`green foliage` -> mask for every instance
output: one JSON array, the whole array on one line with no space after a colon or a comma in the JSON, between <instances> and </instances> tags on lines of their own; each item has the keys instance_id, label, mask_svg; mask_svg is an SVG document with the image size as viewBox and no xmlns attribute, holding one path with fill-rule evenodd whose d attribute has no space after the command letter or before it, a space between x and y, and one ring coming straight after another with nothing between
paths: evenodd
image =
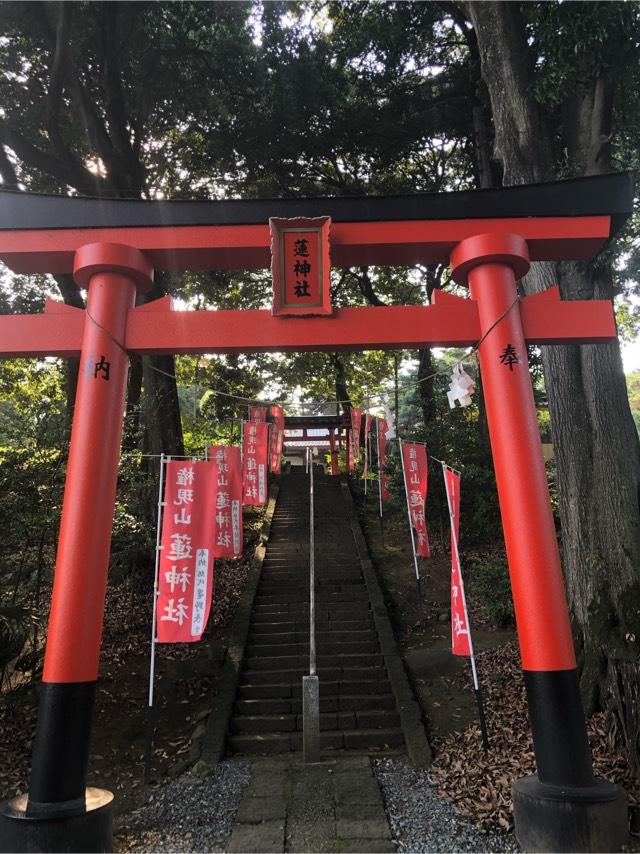
<instances>
[{"instance_id":1,"label":"green foliage","mask_svg":"<svg viewBox=\"0 0 640 854\"><path fill-rule=\"evenodd\" d=\"M446 395L451 377L450 369L463 356L458 351L449 351L433 359L432 369L434 389L433 398L428 401L430 407L429 420L425 422L424 383L416 384L418 368L412 368L402 380L399 414L399 431L401 438L410 441L425 442L430 455L461 471L462 475L461 488L461 548L474 544L493 542L501 529L495 481L486 431L478 405L482 388L477 388L473 406L450 409ZM429 471L429 482L427 506L427 519L437 523L436 529L448 527L448 509L443 476L438 464L433 459ZM391 490L399 503L405 500L399 460L395 463L391 454L390 469L392 480ZM468 360L463 360L467 371L478 382L477 372Z\"/></svg>"},{"instance_id":2,"label":"green foliage","mask_svg":"<svg viewBox=\"0 0 640 854\"><path fill-rule=\"evenodd\" d=\"M640 433L640 370L638 370L626 375L626 379L630 405L633 418L639 433Z\"/></svg>"},{"instance_id":3,"label":"green foliage","mask_svg":"<svg viewBox=\"0 0 640 854\"><path fill-rule=\"evenodd\" d=\"M500 558L493 558L485 560L469 563L468 584L469 591L478 601L487 618L490 625L496 628L506 628L514 625L515 621L513 602L508 569L506 561Z\"/></svg>"},{"instance_id":4,"label":"green foliage","mask_svg":"<svg viewBox=\"0 0 640 854\"><path fill-rule=\"evenodd\" d=\"M64 369L59 361L49 359L42 361L20 359L0 362L0 445L10 445L18 448L59 447L63 440L65 427L65 406Z\"/></svg>"},{"instance_id":5,"label":"green foliage","mask_svg":"<svg viewBox=\"0 0 640 854\"><path fill-rule=\"evenodd\" d=\"M0 668L3 668L19 655L25 644L33 621L33 617L29 610L19 606L12 605L0 606Z\"/></svg>"}]
</instances>

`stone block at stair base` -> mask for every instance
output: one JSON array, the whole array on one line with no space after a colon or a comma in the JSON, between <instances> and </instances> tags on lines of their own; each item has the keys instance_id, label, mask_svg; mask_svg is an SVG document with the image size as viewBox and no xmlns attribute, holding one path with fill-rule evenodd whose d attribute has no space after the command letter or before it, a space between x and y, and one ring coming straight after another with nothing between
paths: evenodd
<instances>
[{"instance_id":1,"label":"stone block at stair base","mask_svg":"<svg viewBox=\"0 0 640 854\"><path fill-rule=\"evenodd\" d=\"M339 838L352 839L358 838L377 839L391 839L391 836L387 821L381 817L377 819L359 819L355 818L347 819L342 819L338 818L336 821L336 833Z\"/></svg>"},{"instance_id":2,"label":"stone block at stair base","mask_svg":"<svg viewBox=\"0 0 640 854\"><path fill-rule=\"evenodd\" d=\"M620 787L602 780L596 780L593 786L576 788L570 787L564 788L542 784L536 776L528 776L515 782L512 787L516 838L525 852L612 852L621 850L628 837L627 804L625 791Z\"/></svg>"},{"instance_id":3,"label":"stone block at stair base","mask_svg":"<svg viewBox=\"0 0 640 854\"><path fill-rule=\"evenodd\" d=\"M343 806L353 809L357 806L364 805L373 804L382 806L382 796L376 779L372 776L367 776L362 773L342 773L336 775L336 802L339 809Z\"/></svg>"},{"instance_id":4,"label":"stone block at stair base","mask_svg":"<svg viewBox=\"0 0 640 854\"><path fill-rule=\"evenodd\" d=\"M266 821L284 820L286 816L286 803L283 797L266 796L245 796L242 801L237 816L237 821L244 824L255 824ZM253 785L249 788L253 795Z\"/></svg>"},{"instance_id":5,"label":"stone block at stair base","mask_svg":"<svg viewBox=\"0 0 640 854\"><path fill-rule=\"evenodd\" d=\"M395 852L396 848L390 839L379 839L365 838L361 839L353 838L346 839L338 838L336 841L336 851L343 852L361 852L361 854L376 854L379 852Z\"/></svg>"},{"instance_id":6,"label":"stone block at stair base","mask_svg":"<svg viewBox=\"0 0 640 854\"><path fill-rule=\"evenodd\" d=\"M304 676L302 681L303 735L303 757L305 763L319 763L321 754L320 735L319 681L316 675Z\"/></svg>"},{"instance_id":7,"label":"stone block at stair base","mask_svg":"<svg viewBox=\"0 0 640 854\"><path fill-rule=\"evenodd\" d=\"M266 821L256 825L246 824L236 824L225 850L231 854L255 854L259 852L283 854L285 848L285 840L284 821Z\"/></svg>"}]
</instances>

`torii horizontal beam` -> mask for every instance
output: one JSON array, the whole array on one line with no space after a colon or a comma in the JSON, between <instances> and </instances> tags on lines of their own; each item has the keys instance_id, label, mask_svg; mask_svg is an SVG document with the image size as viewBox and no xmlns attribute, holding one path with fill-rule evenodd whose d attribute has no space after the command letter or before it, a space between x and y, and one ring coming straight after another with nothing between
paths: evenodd
<instances>
[{"instance_id":1,"label":"torii horizontal beam","mask_svg":"<svg viewBox=\"0 0 640 854\"><path fill-rule=\"evenodd\" d=\"M85 244L96 242L123 243L141 250L157 270L258 269L270 267L269 217L331 216L331 266L446 264L455 245L479 233L518 233L526 240L531 261L590 258L630 214L633 203L633 173L621 173L550 183L496 189L388 197L361 197L199 201L151 201L66 197L0 191L0 260L19 273L71 273L75 251Z\"/></svg>"},{"instance_id":2,"label":"torii horizontal beam","mask_svg":"<svg viewBox=\"0 0 640 854\"><path fill-rule=\"evenodd\" d=\"M332 317L276 318L267 310L199 311L173 311L169 297L129 310L123 347L132 355L321 351L343 351L413 349L432 347L465 347L474 345L481 337L477 308L473 300L436 291L434 305L347 308L337 309ZM531 344L586 343L615 339L617 333L610 301L561 301L558 287L519 300L526 341ZM80 355L84 324L91 322L84 311L48 299L43 315L0 315L1 358L41 356L76 357Z\"/></svg>"},{"instance_id":3,"label":"torii horizontal beam","mask_svg":"<svg viewBox=\"0 0 640 854\"><path fill-rule=\"evenodd\" d=\"M516 232L527 240L531 259L535 261L591 258L610 236L611 221L609 216L583 217L551 217L544 219L495 219L440 221L385 221L361 223L333 223L331 230L331 259L333 267L380 265L414 266L418 264L448 263L451 252L460 241L479 233ZM267 269L271 262L269 224L257 225L121 228L94 229L88 228L0 232L0 259L17 273L72 273L75 252L84 244L104 241L129 245L141 250L157 270L178 271L221 269L242 270Z\"/></svg>"}]
</instances>

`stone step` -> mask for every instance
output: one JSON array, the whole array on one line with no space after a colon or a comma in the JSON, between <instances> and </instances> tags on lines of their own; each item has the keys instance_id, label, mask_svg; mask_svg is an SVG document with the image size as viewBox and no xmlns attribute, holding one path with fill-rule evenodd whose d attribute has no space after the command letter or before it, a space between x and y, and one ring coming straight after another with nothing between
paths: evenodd
<instances>
[{"instance_id":1,"label":"stone step","mask_svg":"<svg viewBox=\"0 0 640 854\"><path fill-rule=\"evenodd\" d=\"M334 604L342 603L346 604L368 602L368 598L366 590L357 588L352 591L346 592L337 592L325 591L321 589L316 592L316 607L320 609L324 605L330 606ZM286 593L274 594L262 594L259 590L255 599L255 606L271 605L283 603L300 603L307 602L309 595L304 591L297 591L291 590Z\"/></svg>"},{"instance_id":2,"label":"stone step","mask_svg":"<svg viewBox=\"0 0 640 854\"><path fill-rule=\"evenodd\" d=\"M308 667L309 659L309 652L308 647L298 655L284 655L270 656L261 654L245 655L243 666L247 671L262 670L304 669ZM358 668L381 667L383 663L383 657L379 652L346 654L328 654L317 652L317 667L319 674L325 668Z\"/></svg>"},{"instance_id":3,"label":"stone step","mask_svg":"<svg viewBox=\"0 0 640 854\"><path fill-rule=\"evenodd\" d=\"M381 667L331 667L324 665L318 667L318 675L322 681L354 683L353 691L360 693L361 689L355 686L360 682L383 680L387 684L387 677L386 670ZM256 660L260 669L255 671L245 666L241 674L241 682L245 684L253 684L270 685L282 683L301 683L302 676L308 674L308 661L303 666L274 669L262 668L262 659Z\"/></svg>"},{"instance_id":4,"label":"stone step","mask_svg":"<svg viewBox=\"0 0 640 854\"><path fill-rule=\"evenodd\" d=\"M308 567L304 567L296 570L284 569L263 569L261 580L296 583L303 579L308 579L309 575ZM364 580L359 567L332 567L331 569L319 570L316 566L316 580L324 581L357 578L364 584Z\"/></svg>"},{"instance_id":5,"label":"stone step","mask_svg":"<svg viewBox=\"0 0 640 854\"><path fill-rule=\"evenodd\" d=\"M332 641L328 639L316 637L317 645L317 652L319 659L325 656L333 657L337 655L347 656L360 655L375 655L379 653L379 646L376 640L358 640ZM253 641L245 650L246 659L260 658L301 657L309 654L309 640L296 642L280 643L264 642L260 643Z\"/></svg>"},{"instance_id":6,"label":"stone step","mask_svg":"<svg viewBox=\"0 0 640 854\"><path fill-rule=\"evenodd\" d=\"M309 626L305 628L295 629L285 632L258 631L252 630L249 636L249 645L255 646L275 645L309 643ZM340 643L350 643L377 642L377 637L373 629L357 630L319 630L316 625L316 641L319 648L327 642ZM322 646L325 651L329 651L326 646Z\"/></svg>"},{"instance_id":7,"label":"stone step","mask_svg":"<svg viewBox=\"0 0 640 854\"><path fill-rule=\"evenodd\" d=\"M367 680L329 681L323 679L320 684L321 697L330 697L363 696L368 695L383 696L391 693L390 685L386 677ZM293 682L289 683L258 684L244 682L238 687L238 700L279 699L293 698L301 700L302 693L302 676Z\"/></svg>"},{"instance_id":8,"label":"stone step","mask_svg":"<svg viewBox=\"0 0 640 854\"><path fill-rule=\"evenodd\" d=\"M320 731L364 729L391 729L395 727L399 727L400 721L399 715L395 711L379 710L345 710L333 712L320 712ZM233 716L231 723L231 730L235 733L267 733L303 731L303 718L301 714L260 714L255 716L243 715Z\"/></svg>"},{"instance_id":9,"label":"stone step","mask_svg":"<svg viewBox=\"0 0 640 854\"><path fill-rule=\"evenodd\" d=\"M315 554L314 565L317 571L326 571L334 569L349 569L360 568L356 554L347 554L343 553L331 554L324 550L317 549ZM268 572L279 569L300 572L309 571L309 554L297 554L288 556L282 555L275 555L267 553L263 566L263 571Z\"/></svg>"},{"instance_id":10,"label":"stone step","mask_svg":"<svg viewBox=\"0 0 640 854\"><path fill-rule=\"evenodd\" d=\"M359 712L384 710L395 711L395 699L392 694L340 694L327 695L323 690L323 685L320 685L320 712L355 711ZM302 713L302 703L301 690L297 696L275 697L267 698L261 697L241 699L236 701L234 709L236 715L246 716L267 715L284 715L293 714L298 715Z\"/></svg>"},{"instance_id":11,"label":"stone step","mask_svg":"<svg viewBox=\"0 0 640 854\"><path fill-rule=\"evenodd\" d=\"M250 632L256 635L301 633L306 632L307 637L309 632L309 619L300 621L286 620L279 622L274 621L267 617L254 617L251 622ZM360 620L320 621L316 619L316 633L333 634L337 632L355 633L366 632L375 634L373 621L369 618Z\"/></svg>"},{"instance_id":12,"label":"stone step","mask_svg":"<svg viewBox=\"0 0 640 854\"><path fill-rule=\"evenodd\" d=\"M294 601L291 597L294 595L306 600L309 596L309 580L301 577L298 581L285 583L263 581L259 585L256 596L261 598L266 596L273 597L278 596L285 600ZM359 594L367 594L362 579L356 579L352 581L339 579L326 582L321 580L316 582L315 591L317 602L328 595L339 594L353 595L362 598Z\"/></svg>"},{"instance_id":13,"label":"stone step","mask_svg":"<svg viewBox=\"0 0 640 854\"><path fill-rule=\"evenodd\" d=\"M368 603L361 600L357 602L336 602L329 605L325 603L316 603L316 620L329 620L349 616L353 618L360 619L368 617L371 613ZM266 603L259 605L254 605L254 612L256 616L266 616L275 618L279 615L285 615L284 619L309 619L309 602L294 602L292 603Z\"/></svg>"},{"instance_id":14,"label":"stone step","mask_svg":"<svg viewBox=\"0 0 640 854\"><path fill-rule=\"evenodd\" d=\"M303 583L309 590L309 573L302 571L297 573L282 575L267 572L262 575L259 586L260 591L271 589L287 589L296 588ZM346 589L358 585L364 587L365 583L359 571L350 570L342 572L338 571L329 573L316 573L315 577L316 589L337 587L343 585Z\"/></svg>"},{"instance_id":15,"label":"stone step","mask_svg":"<svg viewBox=\"0 0 640 854\"><path fill-rule=\"evenodd\" d=\"M380 753L387 751L391 753L396 752L404 746L404 739L401 729L387 729L355 730L321 732L321 747L322 751L341 750L361 751L373 749ZM302 732L292 732L290 733L240 734L232 735L229 740L229 748L235 754L268 755L302 750Z\"/></svg>"}]
</instances>

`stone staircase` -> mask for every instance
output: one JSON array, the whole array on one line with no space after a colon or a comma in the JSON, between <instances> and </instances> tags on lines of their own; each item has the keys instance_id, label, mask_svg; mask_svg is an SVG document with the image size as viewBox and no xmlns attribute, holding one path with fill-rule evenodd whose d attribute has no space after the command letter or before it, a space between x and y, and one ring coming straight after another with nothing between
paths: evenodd
<instances>
[{"instance_id":1,"label":"stone staircase","mask_svg":"<svg viewBox=\"0 0 640 854\"><path fill-rule=\"evenodd\" d=\"M339 480L325 476L319 467L315 467L315 541L317 670L320 682L321 740L323 751L395 752L405 746L396 704L383 661L353 535L345 511ZM302 678L309 670L309 480L303 468L294 468L282 478L261 576L252 611L251 622L227 745L234 754L270 754L299 750L302 746Z\"/></svg>"}]
</instances>

